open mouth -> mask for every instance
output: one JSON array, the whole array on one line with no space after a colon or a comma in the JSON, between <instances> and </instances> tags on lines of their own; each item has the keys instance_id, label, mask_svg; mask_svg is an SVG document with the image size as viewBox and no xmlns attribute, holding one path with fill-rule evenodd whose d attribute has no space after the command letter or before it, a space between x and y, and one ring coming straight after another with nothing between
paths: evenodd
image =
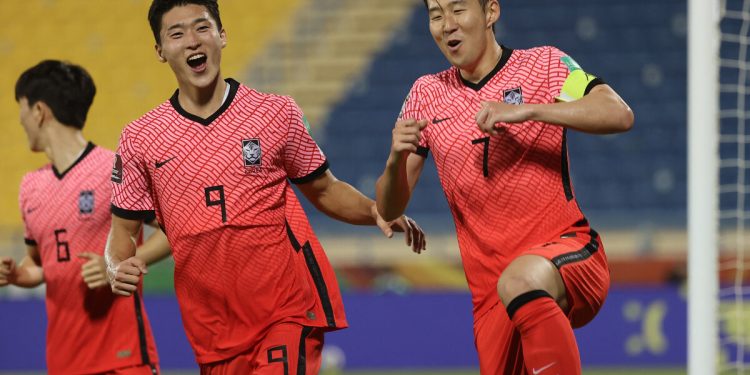
<instances>
[{"instance_id":1,"label":"open mouth","mask_svg":"<svg viewBox=\"0 0 750 375\"><path fill-rule=\"evenodd\" d=\"M207 58L206 54L201 53L197 53L188 57L187 62L191 69L195 71L201 71L205 69Z\"/></svg>"},{"instance_id":2,"label":"open mouth","mask_svg":"<svg viewBox=\"0 0 750 375\"><path fill-rule=\"evenodd\" d=\"M449 40L447 43L447 45L450 49L455 50L461 43L461 41L459 40Z\"/></svg>"}]
</instances>

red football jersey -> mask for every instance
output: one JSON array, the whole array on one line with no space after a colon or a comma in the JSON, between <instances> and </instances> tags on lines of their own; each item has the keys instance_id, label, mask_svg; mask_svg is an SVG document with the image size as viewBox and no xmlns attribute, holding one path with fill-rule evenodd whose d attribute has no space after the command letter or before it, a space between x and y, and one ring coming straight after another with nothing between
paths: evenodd
<instances>
[{"instance_id":1,"label":"red football jersey","mask_svg":"<svg viewBox=\"0 0 750 375\"><path fill-rule=\"evenodd\" d=\"M344 323L343 317L330 316L341 309L332 305L340 303L335 285L324 272L329 267L318 246L305 251L305 244L315 238L297 223L306 220L303 216L290 215L289 204L298 204L288 182L301 183L311 180L325 172L328 167L325 157L308 133L301 111L291 98L260 93L229 79L229 96L215 114L205 119L187 113L178 102L179 91L169 100L128 126L122 133L113 173L113 213L126 218L139 218L153 209L171 244L175 261L175 288L187 333L199 363L208 363L233 357L257 344L274 323L293 322L308 326L335 328Z\"/></svg>"},{"instance_id":2,"label":"red football jersey","mask_svg":"<svg viewBox=\"0 0 750 375\"><path fill-rule=\"evenodd\" d=\"M475 317L479 317L499 300L496 287L501 272L520 252L555 238L577 223L581 226L585 219L575 199L569 176L565 128L532 120L519 124L501 124L501 134L490 137L479 130L475 118L483 101L502 101L513 104L534 104L555 102L571 69L575 62L553 46L524 50L512 50L504 47L502 57L493 71L483 80L476 84L464 81L455 67L434 75L423 76L415 82L405 103L400 117L406 119L426 119L430 122L422 133L418 154L427 157L428 150L432 152L443 189L453 215L465 272L473 297Z\"/></svg>"},{"instance_id":3,"label":"red football jersey","mask_svg":"<svg viewBox=\"0 0 750 375\"><path fill-rule=\"evenodd\" d=\"M141 298L116 297L107 286L90 291L81 277L81 266L88 260L78 258L78 254L89 251L103 256L111 221L110 206L111 189L109 181L113 155L111 151L89 144L83 153L66 172L59 173L51 164L27 174L21 184L19 198L25 229L26 244L37 246L41 258L46 286L46 302L48 319L47 340L47 366L50 374L71 374L98 373L141 364L156 364L158 360L154 340Z\"/></svg>"}]
</instances>

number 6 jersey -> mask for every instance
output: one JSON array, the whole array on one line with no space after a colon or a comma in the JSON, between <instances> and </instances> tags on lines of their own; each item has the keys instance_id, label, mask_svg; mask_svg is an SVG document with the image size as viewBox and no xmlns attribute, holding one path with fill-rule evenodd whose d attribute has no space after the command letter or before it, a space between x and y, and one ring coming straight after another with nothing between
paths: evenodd
<instances>
[{"instance_id":1,"label":"number 6 jersey","mask_svg":"<svg viewBox=\"0 0 750 375\"><path fill-rule=\"evenodd\" d=\"M199 363L208 363L233 357L253 347L274 323L293 322L307 326L341 328L346 324L335 278L321 250L312 248L317 242L295 212L299 204L288 181L304 184L328 170L326 159L310 135L300 109L290 97L262 94L229 79L227 97L216 113L205 119L186 112L178 102L179 91L169 100L125 128L122 133L113 171L113 214L135 220L154 210L172 246L175 263L175 288L186 331Z\"/></svg>"},{"instance_id":2,"label":"number 6 jersey","mask_svg":"<svg viewBox=\"0 0 750 375\"><path fill-rule=\"evenodd\" d=\"M21 184L19 198L25 229L26 245L37 247L41 259L46 287L46 303L48 320L47 335L47 366L49 374L67 374L100 373L137 365L155 365L158 361L149 323L138 292L134 298L116 297L107 285L91 291L83 280L80 267L89 260L77 257L85 251L102 256L110 229L111 217L109 204L111 195L109 180L113 153L89 143L80 157L62 174L49 164L26 175Z\"/></svg>"}]
</instances>

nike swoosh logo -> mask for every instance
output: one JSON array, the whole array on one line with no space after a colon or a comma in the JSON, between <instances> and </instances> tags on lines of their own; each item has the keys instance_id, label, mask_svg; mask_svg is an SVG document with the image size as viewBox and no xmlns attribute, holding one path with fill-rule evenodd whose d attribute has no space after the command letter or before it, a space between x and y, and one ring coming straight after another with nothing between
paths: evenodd
<instances>
[{"instance_id":1,"label":"nike swoosh logo","mask_svg":"<svg viewBox=\"0 0 750 375\"><path fill-rule=\"evenodd\" d=\"M433 124L437 124L451 119L453 117L447 117L445 118L440 119L436 118L433 118L432 122Z\"/></svg>"},{"instance_id":2,"label":"nike swoosh logo","mask_svg":"<svg viewBox=\"0 0 750 375\"><path fill-rule=\"evenodd\" d=\"M552 362L552 363L538 369L533 368L533 375L537 375L542 372L548 369L554 365L556 364L556 362Z\"/></svg>"},{"instance_id":3,"label":"nike swoosh logo","mask_svg":"<svg viewBox=\"0 0 750 375\"><path fill-rule=\"evenodd\" d=\"M157 169L162 167L168 163L169 162L176 158L176 156L174 157L172 157L161 162L156 162L155 164L155 168Z\"/></svg>"}]
</instances>

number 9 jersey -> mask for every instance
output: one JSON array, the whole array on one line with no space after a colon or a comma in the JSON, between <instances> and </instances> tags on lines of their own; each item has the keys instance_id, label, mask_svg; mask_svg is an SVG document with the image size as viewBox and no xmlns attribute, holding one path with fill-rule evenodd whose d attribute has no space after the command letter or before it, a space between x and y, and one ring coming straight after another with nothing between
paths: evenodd
<instances>
[{"instance_id":1,"label":"number 9 jersey","mask_svg":"<svg viewBox=\"0 0 750 375\"><path fill-rule=\"evenodd\" d=\"M299 238L294 235L299 224L289 225L289 204L298 204L289 183L304 183L321 175L329 168L326 159L310 135L301 111L291 98L260 93L229 79L227 95L223 105L211 117L203 118L190 114L179 105L179 91L169 100L125 128L122 133L113 171L113 213L123 218L137 219L154 211L172 246L175 263L175 288L187 334L199 363L215 362L236 356L257 344L274 324L289 322L312 327L340 328L345 325L343 314L335 316L318 312L342 311L336 307L322 309L321 305L331 306L331 293L338 299L336 285L328 285L325 293L311 275L329 274L311 266L325 269L330 267L324 259L310 259L316 252L304 249L306 234Z\"/></svg>"}]
</instances>

